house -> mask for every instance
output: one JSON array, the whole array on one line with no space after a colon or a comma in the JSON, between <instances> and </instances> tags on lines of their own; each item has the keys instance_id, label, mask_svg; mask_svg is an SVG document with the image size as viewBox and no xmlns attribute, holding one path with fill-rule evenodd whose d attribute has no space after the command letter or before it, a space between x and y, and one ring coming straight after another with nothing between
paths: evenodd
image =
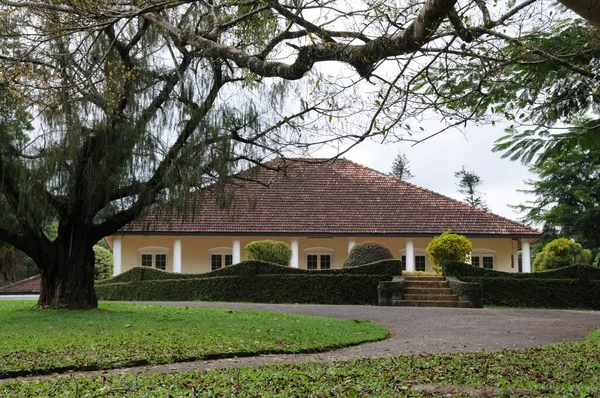
<instances>
[{"instance_id":1,"label":"house","mask_svg":"<svg viewBox=\"0 0 600 398\"><path fill-rule=\"evenodd\" d=\"M26 295L39 294L41 287L41 275L36 275L11 284L0 286L0 296L5 295Z\"/></svg>"},{"instance_id":2,"label":"house","mask_svg":"<svg viewBox=\"0 0 600 398\"><path fill-rule=\"evenodd\" d=\"M115 276L136 266L148 266L181 273L205 273L240 261L245 257L244 246L253 241L263 239L280 240L290 245L293 252L290 266L307 269L341 268L350 248L359 242L376 241L385 244L397 258L402 259L406 270L431 271L431 265L424 249L433 237L449 229L468 237L473 243L472 263L479 266L509 272L518 272L518 251L522 250L523 272L531 272L530 240L540 238L540 231L448 197L381 173L345 159L330 161L323 159L275 159L267 165L280 171L261 168L255 174L241 173L253 181L240 180L230 186L236 196L233 205L221 210L215 200L206 198L185 216L162 207L154 207L144 216L125 226L114 237L113 247Z\"/></svg>"}]
</instances>

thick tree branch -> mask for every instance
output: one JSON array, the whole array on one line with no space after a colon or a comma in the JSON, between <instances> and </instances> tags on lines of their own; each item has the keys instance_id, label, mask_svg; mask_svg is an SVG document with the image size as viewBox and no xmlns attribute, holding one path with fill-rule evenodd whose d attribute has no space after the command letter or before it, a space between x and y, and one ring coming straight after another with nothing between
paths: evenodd
<instances>
[{"instance_id":1,"label":"thick tree branch","mask_svg":"<svg viewBox=\"0 0 600 398\"><path fill-rule=\"evenodd\" d=\"M425 4L415 19L405 30L398 32L390 37L381 37L363 45L349 45L345 43L334 43L330 42L311 45L301 48L295 61L291 64L286 64L281 62L265 61L256 56L250 55L238 49L203 38L190 31L183 31L154 13L146 13L143 17L174 35L182 42L193 46L199 50L206 56L214 59L221 58L228 59L236 63L240 67L245 68L263 77L279 77L289 80L296 80L302 78L317 62L332 61L345 62L355 67L361 76L368 76L376 63L384 59L413 52L423 46L434 33L454 6L457 0L427 0Z\"/></svg>"},{"instance_id":2,"label":"thick tree branch","mask_svg":"<svg viewBox=\"0 0 600 398\"><path fill-rule=\"evenodd\" d=\"M600 8L597 0L559 0L562 4L569 8L581 16L597 28L600 29Z\"/></svg>"}]
</instances>

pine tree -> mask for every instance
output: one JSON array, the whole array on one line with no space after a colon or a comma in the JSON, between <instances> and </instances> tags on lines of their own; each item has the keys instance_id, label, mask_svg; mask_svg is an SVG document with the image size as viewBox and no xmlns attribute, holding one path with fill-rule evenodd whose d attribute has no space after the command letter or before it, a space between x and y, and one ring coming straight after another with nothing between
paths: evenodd
<instances>
[{"instance_id":1,"label":"pine tree","mask_svg":"<svg viewBox=\"0 0 600 398\"><path fill-rule=\"evenodd\" d=\"M478 175L462 166L461 170L455 173L455 177L459 179L458 185L459 189L457 190L465 196L465 202L472 206L486 210L488 209L483 197L483 193L479 192L478 187L484 182Z\"/></svg>"},{"instance_id":2,"label":"pine tree","mask_svg":"<svg viewBox=\"0 0 600 398\"><path fill-rule=\"evenodd\" d=\"M409 165L409 161L404 152L401 152L396 155L392 165L391 174L400 180L407 180L414 177L410 170Z\"/></svg>"}]
</instances>

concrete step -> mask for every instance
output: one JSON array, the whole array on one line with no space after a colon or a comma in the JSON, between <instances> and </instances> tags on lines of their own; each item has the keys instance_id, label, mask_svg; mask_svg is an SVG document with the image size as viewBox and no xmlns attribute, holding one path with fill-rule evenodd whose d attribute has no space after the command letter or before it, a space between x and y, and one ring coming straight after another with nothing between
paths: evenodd
<instances>
[{"instance_id":1,"label":"concrete step","mask_svg":"<svg viewBox=\"0 0 600 398\"><path fill-rule=\"evenodd\" d=\"M420 307L442 307L465 308L469 308L469 301L450 301L416 300L394 300L394 306Z\"/></svg>"},{"instance_id":2,"label":"concrete step","mask_svg":"<svg viewBox=\"0 0 600 398\"><path fill-rule=\"evenodd\" d=\"M458 295L454 294L439 294L435 295L429 294L404 294L404 300L415 301L458 301Z\"/></svg>"},{"instance_id":3,"label":"concrete step","mask_svg":"<svg viewBox=\"0 0 600 398\"><path fill-rule=\"evenodd\" d=\"M446 277L440 276L431 276L411 275L403 275L404 279L408 281L444 281Z\"/></svg>"},{"instance_id":4,"label":"concrete step","mask_svg":"<svg viewBox=\"0 0 600 398\"><path fill-rule=\"evenodd\" d=\"M406 280L406 288L448 288L449 286L448 282L446 281L414 281Z\"/></svg>"},{"instance_id":5,"label":"concrete step","mask_svg":"<svg viewBox=\"0 0 600 398\"><path fill-rule=\"evenodd\" d=\"M449 288L415 288L407 287L404 291L405 294L416 294L439 295L448 295L453 294L452 290Z\"/></svg>"}]
</instances>

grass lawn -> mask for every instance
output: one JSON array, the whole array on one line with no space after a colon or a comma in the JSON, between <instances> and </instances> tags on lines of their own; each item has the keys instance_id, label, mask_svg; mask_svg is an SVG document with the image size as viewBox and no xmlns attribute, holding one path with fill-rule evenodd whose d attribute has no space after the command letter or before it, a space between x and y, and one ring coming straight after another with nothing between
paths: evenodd
<instances>
[{"instance_id":1,"label":"grass lawn","mask_svg":"<svg viewBox=\"0 0 600 398\"><path fill-rule=\"evenodd\" d=\"M103 369L145 364L152 364L240 355L254 355L264 353L290 353L322 351L385 338L388 334L387 330L368 321L354 321L256 311L243 311L178 307L164 307L114 303L101 303L99 309L88 311L44 310L34 309L32 301L0 301L0 378L20 374L36 374L73 369Z\"/></svg>"},{"instance_id":2,"label":"grass lawn","mask_svg":"<svg viewBox=\"0 0 600 398\"><path fill-rule=\"evenodd\" d=\"M468 392L480 392L485 388L494 388L495 396L530 396L540 394L547 396L598 396L600 392L600 332L596 331L584 342L566 343L529 349L488 353L475 353L414 355L385 359L318 364L274 365L247 368L160 375L64 378L29 382L0 382L0 396L13 397L94 397L98 396L119 397L214 397L288 397L292 396L329 397L335 396L354 397L440 396L451 391L453 397L467 396Z\"/></svg>"}]
</instances>

